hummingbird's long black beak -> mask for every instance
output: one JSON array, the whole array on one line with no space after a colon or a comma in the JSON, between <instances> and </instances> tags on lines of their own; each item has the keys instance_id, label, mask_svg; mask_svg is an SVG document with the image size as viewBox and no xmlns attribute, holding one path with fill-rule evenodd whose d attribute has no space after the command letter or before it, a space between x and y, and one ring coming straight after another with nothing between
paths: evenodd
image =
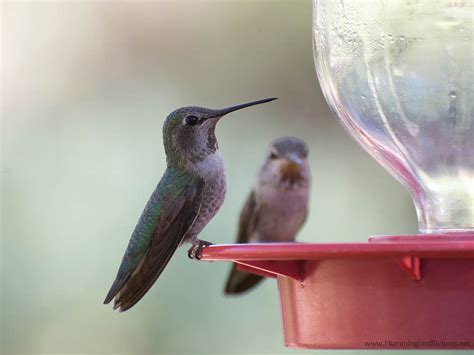
<instances>
[{"instance_id":1,"label":"hummingbird's long black beak","mask_svg":"<svg viewBox=\"0 0 474 355\"><path fill-rule=\"evenodd\" d=\"M278 98L266 98L268 99L264 99L250 102L233 106L219 110L215 110L212 116L213 117L220 117L232 112L248 107L265 103L273 101L277 99Z\"/></svg>"}]
</instances>

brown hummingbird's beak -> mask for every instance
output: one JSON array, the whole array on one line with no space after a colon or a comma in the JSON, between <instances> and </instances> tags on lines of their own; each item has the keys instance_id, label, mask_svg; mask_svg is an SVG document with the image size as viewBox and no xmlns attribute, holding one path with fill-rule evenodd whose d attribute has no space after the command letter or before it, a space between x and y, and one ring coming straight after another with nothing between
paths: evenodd
<instances>
[{"instance_id":1,"label":"brown hummingbird's beak","mask_svg":"<svg viewBox=\"0 0 474 355\"><path fill-rule=\"evenodd\" d=\"M233 106L226 108L218 110L214 110L213 115L210 117L220 117L232 112L248 107L273 101L277 99L278 98L266 98L268 99L264 99L250 102L238 105Z\"/></svg>"}]
</instances>

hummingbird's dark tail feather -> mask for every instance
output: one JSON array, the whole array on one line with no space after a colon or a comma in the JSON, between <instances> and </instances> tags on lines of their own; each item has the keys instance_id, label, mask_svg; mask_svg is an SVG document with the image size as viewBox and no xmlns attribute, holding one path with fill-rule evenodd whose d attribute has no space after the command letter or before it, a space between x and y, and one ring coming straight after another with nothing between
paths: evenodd
<instances>
[{"instance_id":1,"label":"hummingbird's dark tail feather","mask_svg":"<svg viewBox=\"0 0 474 355\"><path fill-rule=\"evenodd\" d=\"M146 293L162 273L171 258L181 242L181 238L171 238L173 231L170 231L169 238L163 237L154 239L145 256L132 274L124 277L120 277L120 273L111 288L103 304L109 304L115 297L114 308L120 311L125 311L129 309L139 301Z\"/></svg>"},{"instance_id":2,"label":"hummingbird's dark tail feather","mask_svg":"<svg viewBox=\"0 0 474 355\"><path fill-rule=\"evenodd\" d=\"M230 295L234 295L243 293L249 290L259 283L263 278L262 276L251 274L237 269L237 264L234 263L225 288L225 294Z\"/></svg>"},{"instance_id":3,"label":"hummingbird's dark tail feather","mask_svg":"<svg viewBox=\"0 0 474 355\"><path fill-rule=\"evenodd\" d=\"M109 304L115 297L114 308L124 311L130 308L140 300L154 283L161 274L181 242L186 230L182 230L187 227L179 221L179 214L177 220L165 229L162 229L159 223L154 230L152 239L148 249L137 267L130 271L127 267L127 252L125 255L120 268L118 274L105 299L103 304Z\"/></svg>"},{"instance_id":4,"label":"hummingbird's dark tail feather","mask_svg":"<svg viewBox=\"0 0 474 355\"><path fill-rule=\"evenodd\" d=\"M122 312L127 310L134 306L146 293L156 281L163 271L179 245L181 240L177 238L169 240L167 244L161 243L155 243L158 244L165 244L152 246L143 260L143 261L120 289L115 296L114 309L118 309ZM159 238L156 242L160 242Z\"/></svg>"},{"instance_id":5,"label":"hummingbird's dark tail feather","mask_svg":"<svg viewBox=\"0 0 474 355\"><path fill-rule=\"evenodd\" d=\"M204 189L204 184L202 180L194 184L186 187L181 196L168 201L168 205L162 209L168 212L159 215L150 243L146 252L139 264L132 270L126 267L127 263L128 252L126 252L122 264L125 265L122 273L122 265L117 276L104 302L108 303L115 298L114 309L119 309L119 311L125 311L131 308L141 299L160 276L176 250L183 240L197 217L197 212L201 203ZM129 247L131 253L133 253L133 247ZM133 237L130 243L134 243ZM147 209L144 211L146 216Z\"/></svg>"}]
</instances>

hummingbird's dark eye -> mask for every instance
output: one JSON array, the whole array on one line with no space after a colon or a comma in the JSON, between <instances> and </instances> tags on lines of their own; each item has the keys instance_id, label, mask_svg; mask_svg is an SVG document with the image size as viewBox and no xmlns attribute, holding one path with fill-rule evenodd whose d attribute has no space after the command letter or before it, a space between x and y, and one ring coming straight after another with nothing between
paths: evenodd
<instances>
[{"instance_id":1,"label":"hummingbird's dark eye","mask_svg":"<svg viewBox=\"0 0 474 355\"><path fill-rule=\"evenodd\" d=\"M278 155L274 152L272 152L270 156L270 159L277 159L278 157Z\"/></svg>"},{"instance_id":2,"label":"hummingbird's dark eye","mask_svg":"<svg viewBox=\"0 0 474 355\"><path fill-rule=\"evenodd\" d=\"M186 125L194 126L195 125L199 123L200 121L198 117L193 115L190 115L186 117L185 120Z\"/></svg>"}]
</instances>

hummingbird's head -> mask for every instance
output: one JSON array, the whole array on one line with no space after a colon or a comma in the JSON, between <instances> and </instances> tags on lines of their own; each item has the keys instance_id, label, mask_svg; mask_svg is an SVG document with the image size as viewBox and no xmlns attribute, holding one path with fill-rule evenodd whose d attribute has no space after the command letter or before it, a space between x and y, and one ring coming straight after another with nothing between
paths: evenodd
<instances>
[{"instance_id":1,"label":"hummingbird's head","mask_svg":"<svg viewBox=\"0 0 474 355\"><path fill-rule=\"evenodd\" d=\"M290 189L302 187L308 187L310 182L310 174L308 161L307 159L309 150L305 142L298 138L292 137L282 137L273 141L267 153L265 161L260 170L258 178L260 183L279 188Z\"/></svg>"},{"instance_id":2,"label":"hummingbird's head","mask_svg":"<svg viewBox=\"0 0 474 355\"><path fill-rule=\"evenodd\" d=\"M218 147L217 141L215 135L215 126L220 119L227 114L243 108L276 100L276 98L269 98L229 107L222 109L212 109L201 107L186 107L180 108L172 112L166 119L163 128L163 137L165 149L168 161L175 161L184 163L201 161L207 156L217 151Z\"/></svg>"}]
</instances>

